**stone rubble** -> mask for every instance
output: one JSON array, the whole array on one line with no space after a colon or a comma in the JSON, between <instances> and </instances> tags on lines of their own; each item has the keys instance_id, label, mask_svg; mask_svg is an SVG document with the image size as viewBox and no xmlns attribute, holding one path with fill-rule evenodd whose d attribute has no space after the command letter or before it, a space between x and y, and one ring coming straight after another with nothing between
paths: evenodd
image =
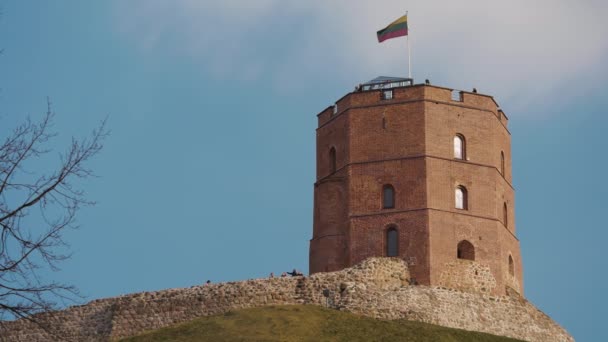
<instances>
[{"instance_id":1,"label":"stone rubble","mask_svg":"<svg viewBox=\"0 0 608 342\"><path fill-rule=\"evenodd\" d=\"M61 311L40 314L35 317L39 325L26 320L0 322L0 341L27 342L60 340L59 336L68 341L112 341L204 316L224 313L231 310L271 305L298 304L319 305L382 319L405 319L425 322L443 326L506 336L529 341L575 341L566 331L525 299L514 293L503 296L493 296L480 289L493 286L491 279L484 278L484 268L467 266L472 271L477 270L478 278L468 282L458 277L453 278L475 286L460 286L448 278L443 279L444 286L432 287L409 284L410 275L406 264L403 260L395 258L370 258L351 268L329 273L318 273L308 277L295 277L260 279L195 286L188 288L139 293L92 301L85 305L71 307Z\"/></svg>"}]
</instances>

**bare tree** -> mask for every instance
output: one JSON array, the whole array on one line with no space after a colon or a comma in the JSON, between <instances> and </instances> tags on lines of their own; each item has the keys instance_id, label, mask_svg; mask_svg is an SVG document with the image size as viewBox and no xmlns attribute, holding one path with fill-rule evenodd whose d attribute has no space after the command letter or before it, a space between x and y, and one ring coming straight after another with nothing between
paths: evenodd
<instances>
[{"instance_id":1,"label":"bare tree","mask_svg":"<svg viewBox=\"0 0 608 342\"><path fill-rule=\"evenodd\" d=\"M57 270L57 263L69 257L63 235L66 229L77 227L75 219L78 209L95 203L87 199L77 183L84 179L94 176L92 172L85 164L102 149L102 142L108 133L105 127L105 120L92 133L88 138L80 140L74 138L65 153L59 155L57 166L48 170L41 170L40 164L47 165L51 150L50 141L56 134L51 131L54 116L49 101L47 112L39 123L28 119L13 130L7 133L4 141L0 143L0 320L26 317L55 308L58 300L79 298L75 287L45 280L41 276L41 270L46 269Z\"/></svg>"}]
</instances>

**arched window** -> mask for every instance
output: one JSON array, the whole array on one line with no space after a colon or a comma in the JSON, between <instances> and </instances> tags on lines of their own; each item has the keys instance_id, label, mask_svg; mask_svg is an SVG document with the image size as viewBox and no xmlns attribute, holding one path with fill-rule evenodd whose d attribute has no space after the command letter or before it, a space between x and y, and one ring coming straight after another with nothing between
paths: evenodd
<instances>
[{"instance_id":1,"label":"arched window","mask_svg":"<svg viewBox=\"0 0 608 342\"><path fill-rule=\"evenodd\" d=\"M508 264L509 273L512 277L514 274L514 263L513 259L511 255L509 255Z\"/></svg>"},{"instance_id":2,"label":"arched window","mask_svg":"<svg viewBox=\"0 0 608 342\"><path fill-rule=\"evenodd\" d=\"M457 258L460 259L471 260L475 260L475 253L474 246L470 242L466 240L463 240L458 243L457 248Z\"/></svg>"},{"instance_id":3,"label":"arched window","mask_svg":"<svg viewBox=\"0 0 608 342\"><path fill-rule=\"evenodd\" d=\"M503 205L503 222L506 228L507 226L508 228L508 211L506 201Z\"/></svg>"},{"instance_id":4,"label":"arched window","mask_svg":"<svg viewBox=\"0 0 608 342\"><path fill-rule=\"evenodd\" d=\"M505 158L504 153L505 152L501 151L501 173L504 177L505 173Z\"/></svg>"},{"instance_id":5,"label":"arched window","mask_svg":"<svg viewBox=\"0 0 608 342\"><path fill-rule=\"evenodd\" d=\"M330 151L329 152L329 159L330 169L330 173L334 173L336 170L336 151L334 147L331 147Z\"/></svg>"},{"instance_id":6,"label":"arched window","mask_svg":"<svg viewBox=\"0 0 608 342\"><path fill-rule=\"evenodd\" d=\"M383 188L383 208L386 209L390 209L395 207L395 192L393 186L389 184L390 185L384 185Z\"/></svg>"},{"instance_id":7,"label":"arched window","mask_svg":"<svg viewBox=\"0 0 608 342\"><path fill-rule=\"evenodd\" d=\"M392 227L387 230L386 235L386 255L389 257L395 257L399 255L398 246L398 232L396 228Z\"/></svg>"},{"instance_id":8,"label":"arched window","mask_svg":"<svg viewBox=\"0 0 608 342\"><path fill-rule=\"evenodd\" d=\"M457 134L454 138L454 158L464 160L466 156L466 152L465 139L463 135L459 134Z\"/></svg>"},{"instance_id":9,"label":"arched window","mask_svg":"<svg viewBox=\"0 0 608 342\"><path fill-rule=\"evenodd\" d=\"M457 186L455 189L455 207L456 209L460 209L467 210L468 208L468 197L466 188L462 186Z\"/></svg>"}]
</instances>

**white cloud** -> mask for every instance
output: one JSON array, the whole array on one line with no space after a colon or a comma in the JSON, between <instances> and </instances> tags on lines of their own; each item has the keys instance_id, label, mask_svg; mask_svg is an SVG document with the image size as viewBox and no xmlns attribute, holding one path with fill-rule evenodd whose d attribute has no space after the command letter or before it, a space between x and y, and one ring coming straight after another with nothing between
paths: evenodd
<instances>
[{"instance_id":1,"label":"white cloud","mask_svg":"<svg viewBox=\"0 0 608 342\"><path fill-rule=\"evenodd\" d=\"M508 2L474 0L461 2L429 0L418 1L388 0L382 1L336 0L281 1L277 0L229 0L213 2L189 0L143 0L117 3L118 27L146 51L170 47L181 53L200 60L204 68L219 78L288 80L297 77L303 82L315 82L329 76L354 84L379 75L407 75L407 56L404 38L394 39L380 44L376 43L375 32L408 10L414 76L418 81L428 78L435 83L456 88L469 89L474 86L483 92L493 94L517 107L541 102L563 89L563 85L582 79L603 80L608 74L604 59L608 58L608 26L605 19L608 14L608 1L514 0Z\"/></svg>"}]
</instances>

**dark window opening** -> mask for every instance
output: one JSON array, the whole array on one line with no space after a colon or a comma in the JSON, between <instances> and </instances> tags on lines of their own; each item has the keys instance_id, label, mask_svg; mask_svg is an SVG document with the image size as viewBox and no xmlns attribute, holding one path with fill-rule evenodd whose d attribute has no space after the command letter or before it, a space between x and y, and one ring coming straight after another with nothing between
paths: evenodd
<instances>
[{"instance_id":1,"label":"dark window opening","mask_svg":"<svg viewBox=\"0 0 608 342\"><path fill-rule=\"evenodd\" d=\"M505 202L503 205L503 222L506 228L507 226L508 228L508 210L507 205Z\"/></svg>"},{"instance_id":2,"label":"dark window opening","mask_svg":"<svg viewBox=\"0 0 608 342\"><path fill-rule=\"evenodd\" d=\"M332 147L329 152L329 159L330 173L334 173L336 170L336 151L334 147Z\"/></svg>"},{"instance_id":3,"label":"dark window opening","mask_svg":"<svg viewBox=\"0 0 608 342\"><path fill-rule=\"evenodd\" d=\"M514 274L514 263L513 259L511 255L509 255L509 261L508 259L509 265L508 264L509 269L509 273L512 277Z\"/></svg>"},{"instance_id":4,"label":"dark window opening","mask_svg":"<svg viewBox=\"0 0 608 342\"><path fill-rule=\"evenodd\" d=\"M395 257L399 255L398 250L398 232L396 228L391 228L387 230L386 237L386 242L387 250L386 252L388 257Z\"/></svg>"},{"instance_id":5,"label":"dark window opening","mask_svg":"<svg viewBox=\"0 0 608 342\"><path fill-rule=\"evenodd\" d=\"M386 209L391 209L395 207L395 193L394 189L392 185L385 185L383 188L383 208Z\"/></svg>"},{"instance_id":6,"label":"dark window opening","mask_svg":"<svg viewBox=\"0 0 608 342\"><path fill-rule=\"evenodd\" d=\"M505 174L505 158L504 153L505 152L501 151L501 173L503 176L504 178Z\"/></svg>"},{"instance_id":7,"label":"dark window opening","mask_svg":"<svg viewBox=\"0 0 608 342\"><path fill-rule=\"evenodd\" d=\"M475 260L475 253L474 246L469 241L465 240L464 240L460 242L459 241L457 248L457 257L458 259L471 260Z\"/></svg>"}]
</instances>

